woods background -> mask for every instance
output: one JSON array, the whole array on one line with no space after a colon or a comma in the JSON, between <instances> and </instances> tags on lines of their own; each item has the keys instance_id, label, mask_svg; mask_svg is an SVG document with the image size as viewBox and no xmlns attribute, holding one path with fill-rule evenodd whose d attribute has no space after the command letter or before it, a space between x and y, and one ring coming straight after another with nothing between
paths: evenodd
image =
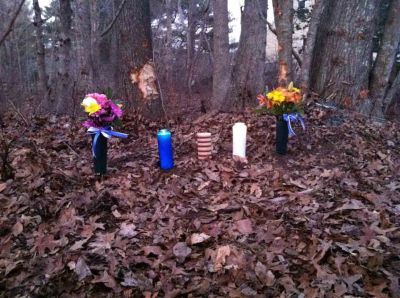
<instances>
[{"instance_id":1,"label":"woods background","mask_svg":"<svg viewBox=\"0 0 400 298\"><path fill-rule=\"evenodd\" d=\"M400 62L399 47L400 37L400 0L333 1L275 0L268 5L268 0L246 0L241 8L241 31L239 42L229 41L229 33L233 27L232 16L228 14L228 0L157 0L145 1L123 0L53 0L48 7L40 7L38 1L12 1L0 0L0 103L2 112L16 108L35 114L47 113L79 115L79 103L85 94L91 92L104 92L108 87L114 91L114 98L126 99L127 110L137 110L149 117L174 116L204 113L212 110L233 111L257 105L256 96L265 89L288 84L291 80L301 86L307 98L358 111L368 116L395 119L400 115ZM273 9L275 23L268 22L267 13ZM272 45L276 34L278 46Z\"/></svg>"}]
</instances>

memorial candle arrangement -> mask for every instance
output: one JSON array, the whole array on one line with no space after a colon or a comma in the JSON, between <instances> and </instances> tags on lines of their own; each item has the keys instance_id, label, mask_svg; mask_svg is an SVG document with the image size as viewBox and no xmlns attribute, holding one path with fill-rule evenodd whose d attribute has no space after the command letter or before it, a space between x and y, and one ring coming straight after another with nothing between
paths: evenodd
<instances>
[{"instance_id":1,"label":"memorial candle arrangement","mask_svg":"<svg viewBox=\"0 0 400 298\"><path fill-rule=\"evenodd\" d=\"M129 135L112 130L112 125L116 120L121 119L123 113L120 105L116 104L105 95L103 94L94 93L86 95L81 105L88 114L88 120L83 123L84 126L88 128L88 132L92 137L92 151L95 173L102 175L106 173L107 169L107 139L112 137L127 138Z\"/></svg>"},{"instance_id":2,"label":"memorial candle arrangement","mask_svg":"<svg viewBox=\"0 0 400 298\"><path fill-rule=\"evenodd\" d=\"M162 129L158 131L157 136L158 145L160 162L160 168L163 170L169 170L173 168L174 166L173 154L172 145L172 141L171 132L166 129Z\"/></svg>"},{"instance_id":3,"label":"memorial candle arrangement","mask_svg":"<svg viewBox=\"0 0 400 298\"><path fill-rule=\"evenodd\" d=\"M197 140L198 154L198 158L199 160L203 160L210 159L212 154L212 148L211 133L205 132L201 133L197 133Z\"/></svg>"},{"instance_id":4,"label":"memorial candle arrangement","mask_svg":"<svg viewBox=\"0 0 400 298\"><path fill-rule=\"evenodd\" d=\"M247 131L247 127L244 123L238 122L240 123L235 123L232 129L233 135L233 153L232 151L233 156L237 156L242 158L246 158L246 143Z\"/></svg>"}]
</instances>

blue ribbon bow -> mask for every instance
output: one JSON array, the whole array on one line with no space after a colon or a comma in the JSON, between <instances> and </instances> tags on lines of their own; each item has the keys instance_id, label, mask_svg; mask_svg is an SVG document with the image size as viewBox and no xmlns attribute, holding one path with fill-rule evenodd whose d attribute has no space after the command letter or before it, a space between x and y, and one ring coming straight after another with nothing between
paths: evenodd
<instances>
[{"instance_id":1,"label":"blue ribbon bow","mask_svg":"<svg viewBox=\"0 0 400 298\"><path fill-rule=\"evenodd\" d=\"M299 121L304 131L305 129L304 119L300 114L296 113L293 113L289 114L283 114L283 119L287 122L289 134L289 137L291 137L295 135L295 133L292 127L292 124L290 123L294 122Z\"/></svg>"},{"instance_id":2,"label":"blue ribbon bow","mask_svg":"<svg viewBox=\"0 0 400 298\"><path fill-rule=\"evenodd\" d=\"M110 129L105 128L101 128L91 127L88 129L88 133L92 135L95 135L93 141L92 151L93 157L97 158L95 153L96 151L97 142L100 135L102 135L108 139L114 136L114 137L123 138L127 138L128 136L128 134L117 132Z\"/></svg>"}]
</instances>

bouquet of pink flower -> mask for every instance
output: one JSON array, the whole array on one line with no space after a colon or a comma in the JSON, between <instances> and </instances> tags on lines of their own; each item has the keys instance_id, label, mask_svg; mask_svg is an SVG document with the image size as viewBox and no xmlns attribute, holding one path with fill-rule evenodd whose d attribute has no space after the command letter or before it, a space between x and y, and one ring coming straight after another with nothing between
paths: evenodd
<instances>
[{"instance_id":1,"label":"bouquet of pink flower","mask_svg":"<svg viewBox=\"0 0 400 298\"><path fill-rule=\"evenodd\" d=\"M88 132L92 137L92 150L95 172L101 175L105 174L107 169L107 139L112 137L125 138L129 136L123 133L117 132L112 129L111 125L121 118L123 113L120 105L116 104L105 95L103 94L94 93L86 95L81 104L88 114L89 119L82 124L88 128Z\"/></svg>"},{"instance_id":2,"label":"bouquet of pink flower","mask_svg":"<svg viewBox=\"0 0 400 298\"><path fill-rule=\"evenodd\" d=\"M114 122L122 117L123 113L120 105L115 103L111 100L107 98L104 94L93 93L85 96L85 97L81 104L84 108L88 115L89 119L83 123L85 127L94 127L99 128L107 126L111 126Z\"/></svg>"}]
</instances>

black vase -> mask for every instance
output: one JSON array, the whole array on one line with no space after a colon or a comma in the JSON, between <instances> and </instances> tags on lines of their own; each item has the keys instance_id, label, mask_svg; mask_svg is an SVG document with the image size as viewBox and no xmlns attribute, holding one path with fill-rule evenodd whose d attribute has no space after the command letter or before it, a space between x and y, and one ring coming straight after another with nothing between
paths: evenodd
<instances>
[{"instance_id":1,"label":"black vase","mask_svg":"<svg viewBox=\"0 0 400 298\"><path fill-rule=\"evenodd\" d=\"M281 155L285 155L287 153L288 133L288 128L287 123L283 118L282 116L277 116L276 129L276 152Z\"/></svg>"},{"instance_id":2,"label":"black vase","mask_svg":"<svg viewBox=\"0 0 400 298\"><path fill-rule=\"evenodd\" d=\"M107 138L106 138L101 134L100 134L97 139L96 146L94 146L94 141L95 135L92 135L92 143L93 149L95 156L93 156L94 170L96 174L98 174L102 175L106 174L107 168Z\"/></svg>"}]
</instances>

